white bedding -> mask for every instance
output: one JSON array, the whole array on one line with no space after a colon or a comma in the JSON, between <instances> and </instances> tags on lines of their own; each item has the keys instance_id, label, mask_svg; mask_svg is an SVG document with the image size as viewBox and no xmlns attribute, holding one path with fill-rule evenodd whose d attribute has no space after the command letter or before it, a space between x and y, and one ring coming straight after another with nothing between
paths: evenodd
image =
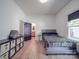
<instances>
[{"instance_id":1,"label":"white bedding","mask_svg":"<svg viewBox=\"0 0 79 59\"><path fill-rule=\"evenodd\" d=\"M48 43L51 48L52 46L55 47L63 46L64 47L72 47L73 43L73 42L68 39L62 38L63 37L53 36L46 36L44 37L45 39Z\"/></svg>"},{"instance_id":2,"label":"white bedding","mask_svg":"<svg viewBox=\"0 0 79 59\"><path fill-rule=\"evenodd\" d=\"M55 35L53 36L44 36L44 39L48 41L62 41L67 39L59 37Z\"/></svg>"}]
</instances>

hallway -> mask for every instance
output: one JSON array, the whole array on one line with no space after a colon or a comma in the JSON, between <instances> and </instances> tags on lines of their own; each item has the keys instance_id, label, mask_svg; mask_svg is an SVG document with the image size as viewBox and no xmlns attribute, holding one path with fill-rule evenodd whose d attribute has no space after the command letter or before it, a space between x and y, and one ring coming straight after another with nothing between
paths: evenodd
<instances>
[{"instance_id":1,"label":"hallway","mask_svg":"<svg viewBox=\"0 0 79 59\"><path fill-rule=\"evenodd\" d=\"M39 42L35 41L35 38L31 38L33 39L24 43L24 47L11 59L79 59L76 55L50 55L46 56L44 53L43 45Z\"/></svg>"}]
</instances>

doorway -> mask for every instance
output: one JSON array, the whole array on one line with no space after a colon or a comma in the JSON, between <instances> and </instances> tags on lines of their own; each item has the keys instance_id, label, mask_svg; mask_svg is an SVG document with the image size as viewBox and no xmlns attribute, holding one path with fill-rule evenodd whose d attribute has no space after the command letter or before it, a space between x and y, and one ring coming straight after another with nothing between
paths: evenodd
<instances>
[{"instance_id":1,"label":"doorway","mask_svg":"<svg viewBox=\"0 0 79 59\"><path fill-rule=\"evenodd\" d=\"M25 41L30 40L31 40L31 23L26 23L25 21L24 26L24 39Z\"/></svg>"},{"instance_id":2,"label":"doorway","mask_svg":"<svg viewBox=\"0 0 79 59\"><path fill-rule=\"evenodd\" d=\"M34 23L32 23L32 37L35 37L36 35L36 24Z\"/></svg>"}]
</instances>

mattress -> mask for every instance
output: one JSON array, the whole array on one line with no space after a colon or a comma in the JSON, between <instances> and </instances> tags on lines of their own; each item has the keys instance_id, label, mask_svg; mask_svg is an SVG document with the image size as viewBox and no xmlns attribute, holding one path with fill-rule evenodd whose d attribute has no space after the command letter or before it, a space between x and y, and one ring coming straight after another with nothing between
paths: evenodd
<instances>
[{"instance_id":1,"label":"mattress","mask_svg":"<svg viewBox=\"0 0 79 59\"><path fill-rule=\"evenodd\" d=\"M62 41L71 42L75 42L73 40L67 39L56 35L52 35L50 36L46 35L45 34L44 39L47 41L56 42L54 41L59 42L64 42Z\"/></svg>"},{"instance_id":2,"label":"mattress","mask_svg":"<svg viewBox=\"0 0 79 59\"><path fill-rule=\"evenodd\" d=\"M60 37L55 35L56 36L45 36L44 38L47 42L49 45L49 47L72 47L74 43L74 41Z\"/></svg>"},{"instance_id":3,"label":"mattress","mask_svg":"<svg viewBox=\"0 0 79 59\"><path fill-rule=\"evenodd\" d=\"M44 36L44 39L48 41L64 41L65 39L66 38L62 38L55 35L49 36L45 35L47 36Z\"/></svg>"}]
</instances>

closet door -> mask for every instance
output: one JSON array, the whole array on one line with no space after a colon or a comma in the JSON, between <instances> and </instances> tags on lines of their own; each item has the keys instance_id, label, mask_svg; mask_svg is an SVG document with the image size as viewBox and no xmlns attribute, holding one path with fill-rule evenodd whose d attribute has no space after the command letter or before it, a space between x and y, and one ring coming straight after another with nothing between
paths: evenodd
<instances>
[{"instance_id":1,"label":"closet door","mask_svg":"<svg viewBox=\"0 0 79 59\"><path fill-rule=\"evenodd\" d=\"M28 40L32 39L31 38L31 23L24 23L24 37L25 41Z\"/></svg>"}]
</instances>

